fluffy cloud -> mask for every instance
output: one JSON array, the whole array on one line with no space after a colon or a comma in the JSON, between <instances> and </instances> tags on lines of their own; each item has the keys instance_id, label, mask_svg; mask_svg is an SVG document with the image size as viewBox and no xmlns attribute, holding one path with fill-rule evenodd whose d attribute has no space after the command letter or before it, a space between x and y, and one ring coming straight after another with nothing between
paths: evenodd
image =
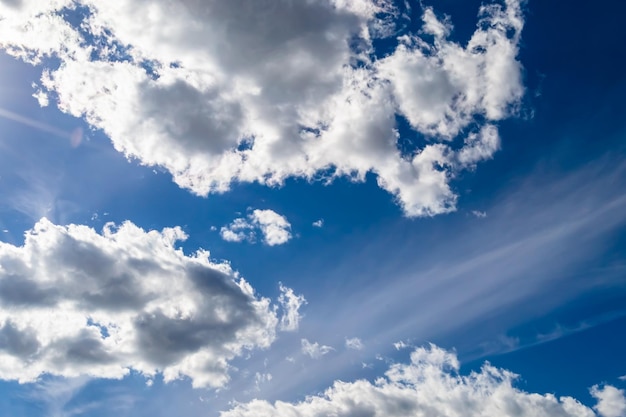
<instances>
[{"instance_id":1,"label":"fluffy cloud","mask_svg":"<svg viewBox=\"0 0 626 417\"><path fill-rule=\"evenodd\" d=\"M100 234L82 225L56 226L44 218L26 233L23 247L0 242L0 378L31 381L44 373L69 377L81 375L120 379L132 369L149 376L161 371L166 381L185 376L191 378L194 386L222 386L228 379L229 361L246 350L269 347L282 320L290 327L297 326L298 314L292 298L299 300L290 289L281 287L288 317L281 319L269 299L257 297L250 285L226 264L211 262L208 252L200 251L190 256L175 247L176 242L187 238L179 227L146 232L128 221L117 228L109 223Z\"/></svg>"},{"instance_id":2,"label":"fluffy cloud","mask_svg":"<svg viewBox=\"0 0 626 417\"><path fill-rule=\"evenodd\" d=\"M497 130L494 126L486 126L478 133L471 133L465 141L465 147L458 152L458 159L461 165L468 167L472 167L476 165L477 162L491 158L494 153L499 149L500 143L500 139Z\"/></svg>"},{"instance_id":3,"label":"fluffy cloud","mask_svg":"<svg viewBox=\"0 0 626 417\"><path fill-rule=\"evenodd\" d=\"M221 228L220 233L224 240L234 242L240 242L244 241L255 242L257 232L261 233L264 243L270 246L280 245L288 242L292 237L290 230L292 226L285 217L271 210L261 210L255 209L245 218L237 218L230 224Z\"/></svg>"},{"instance_id":4,"label":"fluffy cloud","mask_svg":"<svg viewBox=\"0 0 626 417\"><path fill-rule=\"evenodd\" d=\"M330 346L325 345L321 345L316 342L312 343L306 339L301 339L301 345L302 353L309 356L314 359L317 359L325 355L334 350L335 349Z\"/></svg>"},{"instance_id":5,"label":"fluffy cloud","mask_svg":"<svg viewBox=\"0 0 626 417\"><path fill-rule=\"evenodd\" d=\"M231 242L254 241L255 235L253 231L254 227L246 219L242 218L236 218L233 222L226 226L221 227L220 232L221 237L225 240Z\"/></svg>"},{"instance_id":6,"label":"fluffy cloud","mask_svg":"<svg viewBox=\"0 0 626 417\"><path fill-rule=\"evenodd\" d=\"M428 348L419 348L412 353L410 364L394 364L386 373L384 378L377 379L374 383L364 380L353 382L337 382L322 395L309 397L300 403L288 403L279 401L274 404L259 400L237 405L234 409L222 413L220 417L259 417L270 416L274 417L291 416L309 417L322 416L347 416L396 417L402 416L437 417L515 417L519 416L552 417L595 417L594 411L570 397L557 398L551 394L527 393L514 387L515 375L507 371L485 364L480 371L463 376L459 374L459 362L454 354L432 346ZM613 416L607 413L605 417Z\"/></svg>"},{"instance_id":7,"label":"fluffy cloud","mask_svg":"<svg viewBox=\"0 0 626 417\"><path fill-rule=\"evenodd\" d=\"M592 387L591 392L592 396L597 399L598 403L594 408L598 411L601 416L606 417L626 417L626 399L624 390L620 390L612 386L607 385L601 388L597 386Z\"/></svg>"},{"instance_id":8,"label":"fluffy cloud","mask_svg":"<svg viewBox=\"0 0 626 417\"><path fill-rule=\"evenodd\" d=\"M398 13L390 0L325 0L303 1L281 0L188 1L184 2L121 0L113 2L56 0L49 2L24 0L0 3L0 48L29 62L61 62L45 69L36 94L42 104L53 100L62 111L83 118L110 137L116 149L146 165L159 165L170 171L176 183L200 195L227 191L233 182L255 182L275 186L290 177L314 178L321 172L330 179L343 175L360 182L371 171L378 177L378 185L392 194L408 216L426 216L455 210L456 196L449 185L456 173L492 156L500 146L496 123L512 114L523 93L520 63L516 60L523 22L520 0L506 0L480 7L478 28L465 46L450 40L451 24L428 7L423 10L421 31L401 33L384 17ZM402 115L414 130L428 138L428 144L401 154L395 116ZM397 48L384 58L377 59L371 39L396 33Z\"/></svg>"}]
</instances>

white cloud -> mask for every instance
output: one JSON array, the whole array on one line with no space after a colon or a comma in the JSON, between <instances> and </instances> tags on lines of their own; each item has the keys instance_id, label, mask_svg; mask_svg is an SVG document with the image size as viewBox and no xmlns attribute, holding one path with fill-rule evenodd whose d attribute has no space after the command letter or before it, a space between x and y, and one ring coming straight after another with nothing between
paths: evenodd
<instances>
[{"instance_id":1,"label":"white cloud","mask_svg":"<svg viewBox=\"0 0 626 417\"><path fill-rule=\"evenodd\" d=\"M507 371L485 364L480 371L465 375L459 375L459 362L454 354L433 346L427 349L419 348L412 353L410 364L393 364L383 377L372 383L363 379L353 382L336 382L321 395L312 396L299 403L278 402L271 404L266 401L258 400L236 405L233 409L222 413L221 417L270 417L297 416L303 417L344 416L398 417L402 416L455 417L512 417L523 416L568 417L595 417L594 411L570 397L557 398L551 394L527 393L514 387L515 375Z\"/></svg>"},{"instance_id":2,"label":"white cloud","mask_svg":"<svg viewBox=\"0 0 626 417\"><path fill-rule=\"evenodd\" d=\"M497 130L493 125L489 125L482 128L480 132L471 134L466 138L464 147L458 154L458 158L461 165L468 167L474 167L476 163L484 160L491 159L493 155L500 147L500 138Z\"/></svg>"},{"instance_id":3,"label":"white cloud","mask_svg":"<svg viewBox=\"0 0 626 417\"><path fill-rule=\"evenodd\" d=\"M257 210L252 211L246 218L237 218L230 224L221 228L220 233L223 239L227 241L236 242L248 241L252 243L255 241L257 232L261 233L264 243L270 246L280 245L289 241L292 237L290 230L292 226L285 217L271 210Z\"/></svg>"},{"instance_id":4,"label":"white cloud","mask_svg":"<svg viewBox=\"0 0 626 417\"><path fill-rule=\"evenodd\" d=\"M259 209L253 211L250 218L255 225L259 227L263 235L265 243L271 246L284 244L289 241L292 237L290 230L292 225L287 221L286 217L279 214L271 210L257 210Z\"/></svg>"},{"instance_id":5,"label":"white cloud","mask_svg":"<svg viewBox=\"0 0 626 417\"><path fill-rule=\"evenodd\" d=\"M324 220L322 219L320 219L312 223L312 226L319 228L323 227L324 223Z\"/></svg>"},{"instance_id":6,"label":"white cloud","mask_svg":"<svg viewBox=\"0 0 626 417\"><path fill-rule=\"evenodd\" d=\"M243 218L237 218L230 224L226 226L221 227L220 232L221 237L225 240L231 242L241 242L245 240L253 243L255 239L254 226L245 219Z\"/></svg>"},{"instance_id":7,"label":"white cloud","mask_svg":"<svg viewBox=\"0 0 626 417\"><path fill-rule=\"evenodd\" d=\"M301 345L302 353L307 355L314 359L318 359L325 355L334 350L335 349L330 346L325 345L321 345L316 342L312 343L305 339L301 339Z\"/></svg>"},{"instance_id":8,"label":"white cloud","mask_svg":"<svg viewBox=\"0 0 626 417\"><path fill-rule=\"evenodd\" d=\"M408 216L428 216L455 210L456 197L449 184L459 169L473 168L477 162L490 158L500 145L495 123L513 114L523 93L520 64L516 59L523 22L520 0L485 5L480 8L480 23L466 46L450 41L451 22L440 19L432 9L424 8L422 31L401 36L397 49L378 61L372 52L372 37L393 33L380 11L393 12L392 2L379 0L253 1L227 1L185 2L120 0L112 2L86 0L24 1L0 4L0 48L29 62L44 62L49 55L58 58L62 64L45 69L36 96L43 102L55 102L62 111L85 119L94 127L104 130L117 150L144 163L168 169L177 184L199 195L226 191L235 182L254 182L276 186L290 177L314 178L322 170L331 178L344 175L361 182L369 171L378 176L378 185L392 194ZM395 114L402 114L415 130L428 137L431 143L408 156L399 154ZM69 23L68 15L78 20L84 15L80 30ZM458 147L453 139L462 134L468 138ZM225 234L231 239L243 239L240 234Z\"/></svg>"},{"instance_id":9,"label":"white cloud","mask_svg":"<svg viewBox=\"0 0 626 417\"><path fill-rule=\"evenodd\" d=\"M485 218L487 217L487 213L485 211L481 211L475 210L471 212L472 214L473 215L478 218Z\"/></svg>"},{"instance_id":10,"label":"white cloud","mask_svg":"<svg viewBox=\"0 0 626 417\"><path fill-rule=\"evenodd\" d=\"M626 375L619 377L620 380L625 381L626 381Z\"/></svg>"},{"instance_id":11,"label":"white cloud","mask_svg":"<svg viewBox=\"0 0 626 417\"><path fill-rule=\"evenodd\" d=\"M364 346L362 342L358 337L353 337L355 338L347 338L345 342L346 348L354 350L361 350L365 347Z\"/></svg>"},{"instance_id":12,"label":"white cloud","mask_svg":"<svg viewBox=\"0 0 626 417\"><path fill-rule=\"evenodd\" d=\"M273 342L280 320L269 299L256 296L252 287L225 263L215 263L209 259L209 253L201 250L190 256L175 247L176 242L187 238L179 227L146 232L128 221L118 227L107 223L101 235L85 225L57 226L43 218L26 234L23 247L0 242L0 379L32 381L44 373L68 377L83 375L108 378L121 378L132 369L150 377L161 371L166 382L184 376L191 378L194 386L221 386L228 381L229 361L245 351L267 347ZM281 320L293 326L298 313L287 309L288 318ZM292 290L283 287L283 294L290 294Z\"/></svg>"},{"instance_id":13,"label":"white cloud","mask_svg":"<svg viewBox=\"0 0 626 417\"><path fill-rule=\"evenodd\" d=\"M55 55L60 55L69 59L86 59L87 55L80 45L81 41L80 34L71 27L59 14L60 10L71 5L71 0L52 0L44 3L34 0L15 0L0 3L0 48L5 49L9 54L20 58L29 63L38 64L45 58Z\"/></svg>"},{"instance_id":14,"label":"white cloud","mask_svg":"<svg viewBox=\"0 0 626 417\"><path fill-rule=\"evenodd\" d=\"M409 347L409 345L403 341L399 341L394 343L393 344L393 345L396 350L400 350L405 349Z\"/></svg>"},{"instance_id":15,"label":"white cloud","mask_svg":"<svg viewBox=\"0 0 626 417\"><path fill-rule=\"evenodd\" d=\"M626 399L624 390L621 390L609 385L607 385L601 388L597 386L592 387L590 391L592 395L598 402L596 406L594 407L602 417L626 417Z\"/></svg>"},{"instance_id":16,"label":"white cloud","mask_svg":"<svg viewBox=\"0 0 626 417\"><path fill-rule=\"evenodd\" d=\"M283 286L281 282L280 287L281 294L278 298L278 301L283 311L280 322L280 330L287 331L294 331L298 329L300 321L302 317L300 314L299 310L303 305L307 303L303 295L296 295L293 290L293 289Z\"/></svg>"}]
</instances>

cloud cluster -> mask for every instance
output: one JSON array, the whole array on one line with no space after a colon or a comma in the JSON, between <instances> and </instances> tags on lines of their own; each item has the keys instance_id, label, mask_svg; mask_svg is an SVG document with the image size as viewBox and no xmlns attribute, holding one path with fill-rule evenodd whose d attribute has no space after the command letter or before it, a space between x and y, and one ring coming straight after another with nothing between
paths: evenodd
<instances>
[{"instance_id":1,"label":"cloud cluster","mask_svg":"<svg viewBox=\"0 0 626 417\"><path fill-rule=\"evenodd\" d=\"M411 355L410 364L393 364L383 377L372 383L363 379L353 382L337 382L322 395L312 396L298 403L277 402L273 404L260 400L236 405L233 409L222 413L220 417L279 417L288 416L311 417L334 416L347 417L351 416L388 417L412 416L421 417L522 417L595 417L595 412L571 397L557 398L551 394L527 393L514 387L516 376L510 372L485 364L480 371L465 375L459 375L459 362L453 353L432 346L428 348L418 348ZM597 408L602 417L616 417L615 408L604 407L601 401ZM603 392L613 395L615 388L607 386ZM624 401L623 392L618 395Z\"/></svg>"},{"instance_id":2,"label":"cloud cluster","mask_svg":"<svg viewBox=\"0 0 626 417\"><path fill-rule=\"evenodd\" d=\"M220 235L224 240L232 242L243 242L241 241L256 242L257 232L263 236L263 242L269 246L273 246L285 244L292 238L291 229L291 225L285 217L269 209L265 210L254 209L246 218L237 218L231 224L224 226L220 229Z\"/></svg>"},{"instance_id":3,"label":"cloud cluster","mask_svg":"<svg viewBox=\"0 0 626 417\"><path fill-rule=\"evenodd\" d=\"M408 216L433 215L455 210L456 196L449 184L455 173L491 157L501 143L495 123L513 114L523 93L520 63L516 60L523 22L520 0L506 0L481 6L477 29L465 45L450 40L451 23L426 6L423 11L421 31L403 34L389 25L388 15L398 14L391 1L381 0L261 0L153 1L121 0L113 2L56 0L52 1L26 0L0 3L0 48L30 63L46 63L36 95L42 105L55 101L60 110L82 118L108 135L116 149L146 165L157 165L169 170L177 184L199 195L226 191L235 182L255 182L275 186L290 177L315 178L321 174L330 179L340 176L362 181L369 172L376 174L379 186L392 194ZM405 118L413 130L426 139L425 144L401 152L397 117ZM372 44L376 36L389 36L398 46L385 57L379 58Z\"/></svg>"},{"instance_id":4,"label":"cloud cluster","mask_svg":"<svg viewBox=\"0 0 626 417\"><path fill-rule=\"evenodd\" d=\"M0 242L0 378L31 382L43 373L71 377L83 375L120 379L132 369L149 376L161 371L166 381L189 376L195 386L221 386L228 381L228 362L246 350L268 347L274 340L281 319L292 330L299 320L296 304L287 302L286 318L280 318L269 299L258 297L251 286L225 263L214 263L209 258L209 253L201 250L189 257L174 245L187 237L179 227L147 232L129 222L117 227L108 223L100 234L83 225L56 226L44 218L26 233L23 247ZM294 298L293 291L281 286L281 292L288 301Z\"/></svg>"}]
</instances>

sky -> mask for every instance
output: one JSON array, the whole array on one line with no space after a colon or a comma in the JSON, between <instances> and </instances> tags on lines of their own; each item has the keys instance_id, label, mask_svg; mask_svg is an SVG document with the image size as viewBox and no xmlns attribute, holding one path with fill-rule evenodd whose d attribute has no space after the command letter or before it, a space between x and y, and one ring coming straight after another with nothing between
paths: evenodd
<instances>
[{"instance_id":1,"label":"sky","mask_svg":"<svg viewBox=\"0 0 626 417\"><path fill-rule=\"evenodd\" d=\"M0 0L0 416L130 416L309 417L490 416L626 417L626 160L624 16L626 5L606 0L591 3L526 0L184 0L180 1Z\"/></svg>"}]
</instances>

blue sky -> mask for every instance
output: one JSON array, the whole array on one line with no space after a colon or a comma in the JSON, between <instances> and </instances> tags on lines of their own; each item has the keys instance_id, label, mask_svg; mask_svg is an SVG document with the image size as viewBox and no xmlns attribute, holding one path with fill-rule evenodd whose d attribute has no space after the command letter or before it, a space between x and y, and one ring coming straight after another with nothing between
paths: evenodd
<instances>
[{"instance_id":1,"label":"blue sky","mask_svg":"<svg viewBox=\"0 0 626 417\"><path fill-rule=\"evenodd\" d=\"M359 0L157 2L35 1L0 1L0 416L6 416L327 416L626 416L626 192L626 150L623 95L625 90L622 5L602 0L595 3L509 0L416 2Z\"/></svg>"}]
</instances>

